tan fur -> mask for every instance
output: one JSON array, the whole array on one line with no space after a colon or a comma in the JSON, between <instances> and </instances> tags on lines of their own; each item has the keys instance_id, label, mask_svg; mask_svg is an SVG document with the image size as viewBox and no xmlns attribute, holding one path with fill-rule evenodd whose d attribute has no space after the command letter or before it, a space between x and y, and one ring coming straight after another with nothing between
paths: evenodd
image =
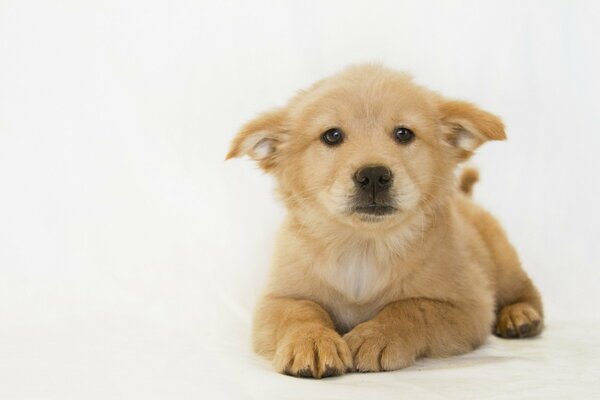
<instances>
[{"instance_id":1,"label":"tan fur","mask_svg":"<svg viewBox=\"0 0 600 400\"><path fill-rule=\"evenodd\" d=\"M474 184L478 182L479 178L479 174L477 170L473 168L465 168L461 173L459 182L460 190L467 195L471 197Z\"/></svg>"},{"instance_id":2,"label":"tan fur","mask_svg":"<svg viewBox=\"0 0 600 400\"><path fill-rule=\"evenodd\" d=\"M413 83L408 76L374 65L361 65L321 81L294 97L286 107L266 113L244 127L233 143L227 158L248 155L277 178L279 193L289 212L279 234L268 286L256 310L253 338L255 351L273 361L274 368L281 373L319 378L351 370L364 371L394 370L411 365L418 357L441 357L468 352L483 343L492 329L501 337L535 336L541 331L543 311L540 296L522 268L516 253L496 220L467 197L478 175L467 171L461 180L462 192L454 176L455 167L485 141L505 139L504 126L498 118L466 102L450 100ZM370 164L385 164L394 173L393 193L399 209L392 215L367 217L346 211L354 186L352 175L359 167ZM340 127L345 135L343 143L330 148L321 141L321 134L332 127ZM414 130L417 139L405 146L395 142L392 131L400 125Z\"/></svg>"}]
</instances>

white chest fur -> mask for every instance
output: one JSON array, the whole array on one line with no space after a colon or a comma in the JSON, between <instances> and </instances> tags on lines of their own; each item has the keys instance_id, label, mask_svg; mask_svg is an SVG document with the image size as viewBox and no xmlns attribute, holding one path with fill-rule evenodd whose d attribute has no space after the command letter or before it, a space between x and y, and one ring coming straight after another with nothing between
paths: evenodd
<instances>
[{"instance_id":1,"label":"white chest fur","mask_svg":"<svg viewBox=\"0 0 600 400\"><path fill-rule=\"evenodd\" d=\"M363 303L371 301L386 288L390 281L390 275L391 271L389 266L382 265L378 261L373 250L368 246L358 246L348 249L340 254L338 258L329 261L319 269L322 280L342 294L348 301L358 303Z\"/></svg>"},{"instance_id":2,"label":"white chest fur","mask_svg":"<svg viewBox=\"0 0 600 400\"><path fill-rule=\"evenodd\" d=\"M318 299L332 314L338 325L345 329L350 329L357 324L372 318L390 299L387 292L391 290L393 284L397 285L404 280L404 275L409 272L402 267L402 259L406 256L409 244L413 242L423 230L427 220L425 216L418 215L391 236L377 240L359 240L342 243L330 253L327 259L317 261L315 268L322 283L338 292L342 297L341 301L332 299L328 296ZM393 288L396 294L400 294L399 287Z\"/></svg>"}]
</instances>

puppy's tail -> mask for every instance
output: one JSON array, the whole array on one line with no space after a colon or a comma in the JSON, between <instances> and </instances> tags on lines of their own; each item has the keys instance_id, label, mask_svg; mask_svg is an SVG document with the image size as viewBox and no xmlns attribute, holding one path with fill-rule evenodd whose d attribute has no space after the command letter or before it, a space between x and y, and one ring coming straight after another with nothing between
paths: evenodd
<instances>
[{"instance_id":1,"label":"puppy's tail","mask_svg":"<svg viewBox=\"0 0 600 400\"><path fill-rule=\"evenodd\" d=\"M474 184L478 182L479 178L479 173L477 169L471 167L467 167L462 170L459 180L460 188L461 191L468 196L471 196Z\"/></svg>"}]
</instances>

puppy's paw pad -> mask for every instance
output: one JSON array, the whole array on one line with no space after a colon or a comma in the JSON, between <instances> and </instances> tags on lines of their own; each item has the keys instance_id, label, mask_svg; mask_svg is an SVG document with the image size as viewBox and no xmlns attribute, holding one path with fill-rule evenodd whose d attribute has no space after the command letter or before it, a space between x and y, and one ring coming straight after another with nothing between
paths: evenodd
<instances>
[{"instance_id":1,"label":"puppy's paw pad","mask_svg":"<svg viewBox=\"0 0 600 400\"><path fill-rule=\"evenodd\" d=\"M355 370L361 372L389 371L404 368L413 364L416 357L416 351L410 348L404 340L397 335L388 335L383 329L372 322L368 322L359 325L343 337L347 342L353 357Z\"/></svg>"},{"instance_id":2,"label":"puppy's paw pad","mask_svg":"<svg viewBox=\"0 0 600 400\"><path fill-rule=\"evenodd\" d=\"M541 332L543 325L543 320L539 313L528 303L516 303L502 308L498 315L496 326L494 332L498 336L504 338L520 338L536 336Z\"/></svg>"},{"instance_id":3,"label":"puppy's paw pad","mask_svg":"<svg viewBox=\"0 0 600 400\"><path fill-rule=\"evenodd\" d=\"M352 368L352 360L350 351L347 345L337 333L328 329L319 329L295 333L286 339L277 349L273 362L275 368L278 372L293 376L309 378L320 378L341 375Z\"/></svg>"}]
</instances>

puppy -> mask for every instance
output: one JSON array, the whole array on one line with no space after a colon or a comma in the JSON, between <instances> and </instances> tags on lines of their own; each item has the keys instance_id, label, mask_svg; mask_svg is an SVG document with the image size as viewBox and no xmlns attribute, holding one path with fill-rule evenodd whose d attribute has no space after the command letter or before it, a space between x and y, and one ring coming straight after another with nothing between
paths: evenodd
<instances>
[{"instance_id":1,"label":"puppy","mask_svg":"<svg viewBox=\"0 0 600 400\"><path fill-rule=\"evenodd\" d=\"M387 371L408 367L421 357L444 357L470 351L484 342L491 331L504 339L537 336L542 330L543 311L539 293L522 268L517 255L497 221L469 198L477 173L466 169L457 183L454 170L485 141L506 139L501 119L466 102L447 99L412 82L408 76L376 65L353 66L297 94L286 106L263 114L243 127L232 144L227 158L249 155L277 179L279 193L289 212L279 234L268 286L256 310L253 332L254 351L272 360L276 371L295 376L319 378L342 374L347 371Z\"/></svg>"}]
</instances>

